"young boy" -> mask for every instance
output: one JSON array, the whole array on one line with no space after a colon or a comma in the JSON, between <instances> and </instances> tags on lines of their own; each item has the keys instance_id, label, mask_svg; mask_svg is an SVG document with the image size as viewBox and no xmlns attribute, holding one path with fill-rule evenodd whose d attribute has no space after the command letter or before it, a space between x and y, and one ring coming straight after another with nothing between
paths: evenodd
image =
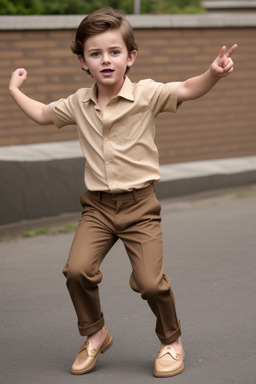
<instances>
[{"instance_id":1,"label":"young boy","mask_svg":"<svg viewBox=\"0 0 256 384\"><path fill-rule=\"evenodd\" d=\"M160 349L155 362L154 375L160 377L174 376L184 370L184 353L180 338L181 332L169 279L164 270L162 250L161 207L155 195L153 183L160 179L158 152L154 141L155 117L163 111L176 112L178 105L185 101L199 98L208 92L219 80L233 71L233 62L230 57L237 47L236 44L226 53L226 47L222 47L219 54L206 72L199 76L180 82L162 84L149 79L133 84L125 74L136 60L137 46L134 39L133 30L122 12L107 7L94 12L86 17L78 28L72 50L78 57L81 67L91 75L95 81L90 89L80 89L68 98L46 105L31 99L19 91L28 74L25 69L17 69L12 75L9 88L12 96L22 110L32 119L40 124L54 124L59 128L69 124L76 124L81 147L86 159L85 172L85 181L88 191L81 196L82 214L73 242L68 260L63 271L67 281L67 286L77 314L80 334L88 337L80 349L71 369L72 374L83 374L92 370L100 353L104 353L112 344L112 338L105 326L98 293L98 285L103 277L99 269L106 254L119 238L123 241L132 266L130 285L133 290L140 293L142 298L146 300L156 317L156 333L161 343Z\"/></svg>"}]
</instances>

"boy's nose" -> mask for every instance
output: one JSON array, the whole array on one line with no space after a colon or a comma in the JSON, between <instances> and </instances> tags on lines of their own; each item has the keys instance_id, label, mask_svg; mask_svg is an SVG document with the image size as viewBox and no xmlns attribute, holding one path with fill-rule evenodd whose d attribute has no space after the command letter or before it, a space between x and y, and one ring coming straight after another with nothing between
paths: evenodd
<instances>
[{"instance_id":1,"label":"boy's nose","mask_svg":"<svg viewBox=\"0 0 256 384\"><path fill-rule=\"evenodd\" d=\"M103 63L109 63L110 61L109 54L107 53L103 55Z\"/></svg>"}]
</instances>

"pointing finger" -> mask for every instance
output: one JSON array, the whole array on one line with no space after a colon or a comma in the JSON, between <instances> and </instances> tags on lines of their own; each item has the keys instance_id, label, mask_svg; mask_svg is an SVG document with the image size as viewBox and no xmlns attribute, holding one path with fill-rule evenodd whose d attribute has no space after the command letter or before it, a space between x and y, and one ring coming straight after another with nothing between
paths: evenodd
<instances>
[{"instance_id":1,"label":"pointing finger","mask_svg":"<svg viewBox=\"0 0 256 384\"><path fill-rule=\"evenodd\" d=\"M220 49L219 57L222 58L224 57L226 49L226 46L222 46L221 51Z\"/></svg>"},{"instance_id":2,"label":"pointing finger","mask_svg":"<svg viewBox=\"0 0 256 384\"><path fill-rule=\"evenodd\" d=\"M237 49L238 45L236 44L234 44L229 50L226 54L227 57L230 58L234 51Z\"/></svg>"}]
</instances>

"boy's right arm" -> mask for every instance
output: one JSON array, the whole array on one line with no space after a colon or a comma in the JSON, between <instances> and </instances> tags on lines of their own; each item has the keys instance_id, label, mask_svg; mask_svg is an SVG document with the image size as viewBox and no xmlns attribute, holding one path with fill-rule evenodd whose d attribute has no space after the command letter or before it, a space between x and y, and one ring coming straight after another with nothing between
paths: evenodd
<instances>
[{"instance_id":1,"label":"boy's right arm","mask_svg":"<svg viewBox=\"0 0 256 384\"><path fill-rule=\"evenodd\" d=\"M27 72L24 68L20 68L15 70L12 74L9 85L9 89L12 97L21 109L29 118L33 120L37 123L42 125L46 125L53 124L53 122L48 112L48 105L42 103L30 98L20 91L20 89L27 77Z\"/></svg>"}]
</instances>

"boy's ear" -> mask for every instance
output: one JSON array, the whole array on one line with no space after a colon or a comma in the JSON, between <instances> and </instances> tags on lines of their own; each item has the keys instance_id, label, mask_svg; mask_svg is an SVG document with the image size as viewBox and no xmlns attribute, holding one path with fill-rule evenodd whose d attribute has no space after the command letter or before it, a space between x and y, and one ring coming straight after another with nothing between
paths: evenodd
<instances>
[{"instance_id":1,"label":"boy's ear","mask_svg":"<svg viewBox=\"0 0 256 384\"><path fill-rule=\"evenodd\" d=\"M87 70L88 70L88 68L84 59L83 56L79 55L77 56L78 58L78 60L80 64L82 69Z\"/></svg>"},{"instance_id":2,"label":"boy's ear","mask_svg":"<svg viewBox=\"0 0 256 384\"><path fill-rule=\"evenodd\" d=\"M130 54L127 60L127 67L131 67L134 63L137 55L137 50L133 50Z\"/></svg>"}]
</instances>

